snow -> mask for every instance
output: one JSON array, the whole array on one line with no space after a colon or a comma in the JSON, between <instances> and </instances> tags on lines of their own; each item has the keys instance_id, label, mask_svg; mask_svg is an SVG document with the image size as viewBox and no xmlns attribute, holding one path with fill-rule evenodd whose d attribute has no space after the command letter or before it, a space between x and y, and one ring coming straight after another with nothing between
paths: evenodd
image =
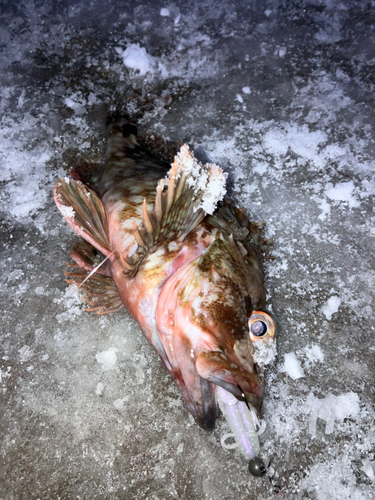
<instances>
[{"instance_id":1,"label":"snow","mask_svg":"<svg viewBox=\"0 0 375 500\"><path fill-rule=\"evenodd\" d=\"M183 171L187 179L187 185L192 188L195 194L201 193L202 199L199 205L194 209L202 208L206 214L212 214L215 210L218 202L222 200L226 192L226 184L227 174L218 166L214 164L208 164L202 165L194 156L190 151L188 146L185 143L181 148L176 157L178 167L176 177L180 176ZM168 175L170 175L171 170Z\"/></svg>"},{"instance_id":2,"label":"snow","mask_svg":"<svg viewBox=\"0 0 375 500\"><path fill-rule=\"evenodd\" d=\"M75 214L75 213L74 209L70 206L68 206L60 205L60 211L63 216L69 218L74 218Z\"/></svg>"},{"instance_id":3,"label":"snow","mask_svg":"<svg viewBox=\"0 0 375 500\"><path fill-rule=\"evenodd\" d=\"M273 362L276 356L277 352L277 347L275 339L268 339L267 342L258 341L253 343L254 352L253 357L254 361L258 366L263 367Z\"/></svg>"},{"instance_id":4,"label":"snow","mask_svg":"<svg viewBox=\"0 0 375 500\"><path fill-rule=\"evenodd\" d=\"M305 376L305 375L302 368L300 363L297 358L295 352L291 352L284 355L284 368L287 374L294 380L296 380Z\"/></svg>"},{"instance_id":5,"label":"snow","mask_svg":"<svg viewBox=\"0 0 375 500\"><path fill-rule=\"evenodd\" d=\"M352 417L353 418L357 417L359 413L359 399L358 395L352 392L351 392L335 396L330 393L323 399L315 398L311 392L307 399L307 403L311 410L311 413L309 421L309 432L314 438L316 435L316 428L317 418L323 419L326 423L325 434L332 434L334 431L334 427L335 421L342 421L346 418Z\"/></svg>"},{"instance_id":6,"label":"snow","mask_svg":"<svg viewBox=\"0 0 375 500\"><path fill-rule=\"evenodd\" d=\"M325 191L326 196L330 199L336 201L340 201L347 202L350 208L358 207L359 203L353 195L354 185L353 180L348 182L343 182L338 184L333 187L326 190Z\"/></svg>"},{"instance_id":7,"label":"snow","mask_svg":"<svg viewBox=\"0 0 375 500\"><path fill-rule=\"evenodd\" d=\"M310 362L310 363L323 362L324 360L324 354L320 346L316 344L311 344L313 345L304 347L304 349L306 356Z\"/></svg>"},{"instance_id":8,"label":"snow","mask_svg":"<svg viewBox=\"0 0 375 500\"><path fill-rule=\"evenodd\" d=\"M341 304L341 300L339 296L335 295L329 298L323 306L322 309L323 314L325 315L327 320L330 321L332 318L333 314L337 313Z\"/></svg>"},{"instance_id":9,"label":"snow","mask_svg":"<svg viewBox=\"0 0 375 500\"><path fill-rule=\"evenodd\" d=\"M69 5L40 1L1 4L0 119L1 292L2 298L0 389L4 403L1 417L2 497L81 498L228 498L267 500L274 497L273 483L280 484L282 498L373 500L375 496L374 468L375 420L373 397L375 311L374 208L375 180L373 82L374 13L367 2L331 1L289 3L276 0L261 2L142 2L73 0ZM201 163L215 164L229 174L226 188L238 207L244 207L252 221L266 221L264 236L275 241L268 251L276 260L265 260L267 308L271 306L278 325L277 341L265 353L256 347L254 358L261 364L266 358L264 412L267 429L260 437L261 457L272 465L273 482L248 476L246 460L234 451L221 449L220 441L228 426L221 416L212 434L199 429L187 410L175 384L129 314L124 311L102 317L86 313L77 288L64 283L63 263L77 240L53 204L53 183L77 165L102 162L105 149L105 118L108 107L119 105L141 116L140 129L189 145L202 153ZM144 97L149 104L140 110Z\"/></svg>"},{"instance_id":10,"label":"snow","mask_svg":"<svg viewBox=\"0 0 375 500\"><path fill-rule=\"evenodd\" d=\"M156 60L149 54L147 52L145 48L140 46L140 45L136 43L134 44L129 44L125 50L123 50L120 48L116 48L117 52L122 59L125 66L134 70L138 71L140 76L144 76L148 73L152 73L155 69L156 64Z\"/></svg>"}]
</instances>

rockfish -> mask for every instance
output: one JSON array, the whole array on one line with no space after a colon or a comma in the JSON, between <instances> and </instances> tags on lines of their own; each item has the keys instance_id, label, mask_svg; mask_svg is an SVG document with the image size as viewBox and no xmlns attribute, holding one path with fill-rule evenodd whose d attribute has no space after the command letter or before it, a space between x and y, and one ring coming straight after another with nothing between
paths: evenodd
<instances>
[{"instance_id":1,"label":"rockfish","mask_svg":"<svg viewBox=\"0 0 375 500\"><path fill-rule=\"evenodd\" d=\"M129 122L121 121L112 125L109 134L105 163L101 166L87 165L75 168L68 177L58 179L54 189L55 202L69 225L83 239L70 254L73 260L67 281L80 285L90 306L87 310L103 314L115 312L124 306L136 321L172 376L196 421L203 429L213 429L218 413L216 387L220 386L260 411L264 390L264 385L254 360L254 343L267 343L275 334L274 320L266 310L264 278L259 250L264 242L260 235L259 225L249 222L243 210L236 209L225 196L226 175L219 166L211 164L202 165L185 144L178 148L152 135L137 135L137 127Z\"/></svg>"}]
</instances>

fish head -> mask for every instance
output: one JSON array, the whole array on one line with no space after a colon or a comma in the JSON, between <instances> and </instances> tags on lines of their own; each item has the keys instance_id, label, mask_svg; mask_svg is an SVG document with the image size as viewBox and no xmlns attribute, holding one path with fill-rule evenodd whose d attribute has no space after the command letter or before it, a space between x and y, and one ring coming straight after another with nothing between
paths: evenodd
<instances>
[{"instance_id":1,"label":"fish head","mask_svg":"<svg viewBox=\"0 0 375 500\"><path fill-rule=\"evenodd\" d=\"M216 417L216 386L220 386L231 393L238 399L250 403L260 415L264 391L264 384L259 374L255 360L255 344L267 344L275 333L275 324L272 317L265 309L265 293L263 273L256 252L250 253L232 238L219 235L203 255L184 267L166 284L160 295L160 306L157 321L161 339L171 366L171 372L191 411L199 424L205 428L213 428ZM164 326L168 323L168 335Z\"/></svg>"}]
</instances>

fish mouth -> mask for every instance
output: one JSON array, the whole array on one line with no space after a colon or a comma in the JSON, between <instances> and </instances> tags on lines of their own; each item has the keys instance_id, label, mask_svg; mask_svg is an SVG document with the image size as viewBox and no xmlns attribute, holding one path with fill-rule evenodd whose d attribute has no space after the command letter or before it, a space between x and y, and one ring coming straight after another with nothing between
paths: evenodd
<instances>
[{"instance_id":1,"label":"fish mouth","mask_svg":"<svg viewBox=\"0 0 375 500\"><path fill-rule=\"evenodd\" d=\"M203 351L198 356L196 362L196 369L201 379L205 380L211 384L219 386L232 394L240 401L244 401L253 407L258 417L262 418L262 407L264 391L264 381L254 372L246 371L238 366L225 362L222 352Z\"/></svg>"}]
</instances>

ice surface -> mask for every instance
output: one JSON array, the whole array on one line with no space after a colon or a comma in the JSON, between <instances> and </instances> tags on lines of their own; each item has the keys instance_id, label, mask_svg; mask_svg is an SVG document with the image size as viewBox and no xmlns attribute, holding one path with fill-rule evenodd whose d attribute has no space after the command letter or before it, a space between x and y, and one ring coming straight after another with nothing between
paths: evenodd
<instances>
[{"instance_id":1,"label":"ice surface","mask_svg":"<svg viewBox=\"0 0 375 500\"><path fill-rule=\"evenodd\" d=\"M375 212L373 70L375 13L369 1L234 2L178 0L172 3L118 0L55 2L25 0L1 2L0 119L1 282L2 300L0 386L2 396L0 498L7 498L200 499L268 500L276 497L272 484L279 483L282 497L294 500L369 500L375 498L375 485L371 471L375 459L374 373ZM248 477L246 462L239 453L222 450L219 440L228 427L221 417L211 434L199 429L185 407L175 385L135 323L125 311L101 318L85 312L76 287L65 286L62 263L77 240L63 221L52 200L53 183L77 165L101 163L104 155L105 119L109 107L121 103L137 114L140 110L136 96L150 99L139 127L206 152L208 159L228 172L228 193L253 221L266 220L265 237L275 240L269 251L276 259L265 262L267 297L278 324L277 353L265 371L264 417L268 428L260 438L262 458L271 464L273 480ZM285 355L293 353L304 376L294 381L284 367Z\"/></svg>"}]
</instances>

